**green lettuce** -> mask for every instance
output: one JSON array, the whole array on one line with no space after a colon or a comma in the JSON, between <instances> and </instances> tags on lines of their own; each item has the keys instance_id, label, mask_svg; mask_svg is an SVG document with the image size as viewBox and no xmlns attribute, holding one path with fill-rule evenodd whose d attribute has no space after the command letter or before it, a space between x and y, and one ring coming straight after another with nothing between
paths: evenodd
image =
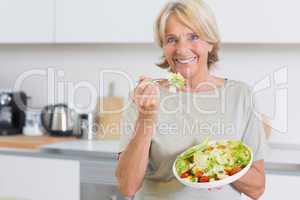
<instances>
[{"instance_id":1,"label":"green lettuce","mask_svg":"<svg viewBox=\"0 0 300 200\"><path fill-rule=\"evenodd\" d=\"M171 86L173 86L179 89L182 89L185 85L185 81L183 77L180 73L171 73L168 79L169 82Z\"/></svg>"},{"instance_id":2,"label":"green lettuce","mask_svg":"<svg viewBox=\"0 0 300 200\"><path fill-rule=\"evenodd\" d=\"M175 166L176 166L176 171L177 169L178 174L182 174L182 173L187 171L188 169L189 171L189 162L187 160L179 159L181 158L177 159Z\"/></svg>"},{"instance_id":3,"label":"green lettuce","mask_svg":"<svg viewBox=\"0 0 300 200\"><path fill-rule=\"evenodd\" d=\"M230 143L229 143L232 147L232 157L236 158L235 159L235 166L246 166L249 162L251 158L251 155L248 149L239 141L230 141Z\"/></svg>"},{"instance_id":4,"label":"green lettuce","mask_svg":"<svg viewBox=\"0 0 300 200\"><path fill-rule=\"evenodd\" d=\"M185 151L185 152L181 157L181 159L186 159L190 157L192 157L195 152L203 150L208 144L209 139L207 137L203 142L193 147L192 147Z\"/></svg>"}]
</instances>

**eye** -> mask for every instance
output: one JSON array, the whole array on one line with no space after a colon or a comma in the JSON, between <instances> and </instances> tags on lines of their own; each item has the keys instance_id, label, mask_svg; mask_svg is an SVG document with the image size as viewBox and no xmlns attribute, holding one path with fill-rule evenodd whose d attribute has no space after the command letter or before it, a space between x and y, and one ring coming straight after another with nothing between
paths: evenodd
<instances>
[{"instance_id":1,"label":"eye","mask_svg":"<svg viewBox=\"0 0 300 200\"><path fill-rule=\"evenodd\" d=\"M176 41L177 41L175 37L168 37L166 40L166 42L167 44L176 43Z\"/></svg>"},{"instance_id":2,"label":"eye","mask_svg":"<svg viewBox=\"0 0 300 200\"><path fill-rule=\"evenodd\" d=\"M190 36L190 40L195 41L199 39L199 36L196 34L191 34Z\"/></svg>"}]
</instances>

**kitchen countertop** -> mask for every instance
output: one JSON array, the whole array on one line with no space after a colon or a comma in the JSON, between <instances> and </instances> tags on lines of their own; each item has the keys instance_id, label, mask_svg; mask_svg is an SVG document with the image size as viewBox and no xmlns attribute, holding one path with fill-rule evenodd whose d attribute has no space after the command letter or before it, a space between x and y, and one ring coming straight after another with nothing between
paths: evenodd
<instances>
[{"instance_id":1,"label":"kitchen countertop","mask_svg":"<svg viewBox=\"0 0 300 200\"><path fill-rule=\"evenodd\" d=\"M300 175L300 148L297 146L292 146L290 149L289 146L285 144L270 144L268 154L265 160L266 171L270 173L283 173L285 174L290 173ZM92 142L80 140L78 141L73 141L47 145L43 147L44 151L54 150L55 149L71 153L72 152L77 152L81 151L81 153L88 155L94 154L95 155L101 156L110 154L112 157L116 158L118 152L119 140L107 141L92 141Z\"/></svg>"},{"instance_id":2,"label":"kitchen countertop","mask_svg":"<svg viewBox=\"0 0 300 200\"><path fill-rule=\"evenodd\" d=\"M4 136L0 136L0 147L9 148L23 149L27 149L38 150L44 145L62 142L76 140L76 138L74 137L53 137L48 135L36 136L26 136L21 134L17 134L17 135Z\"/></svg>"},{"instance_id":3,"label":"kitchen countertop","mask_svg":"<svg viewBox=\"0 0 300 200\"><path fill-rule=\"evenodd\" d=\"M50 144L42 145L38 151L33 151L26 149L23 150L11 148L4 148L0 146L0 153L9 154L16 154L31 155L35 156L37 152L41 156L52 156L63 157L89 159L91 160L108 159L116 161L119 147L119 140L96 140L92 141L77 139L75 140L62 142L58 142ZM273 171L281 171L300 172L300 147L296 146L289 146L285 144L272 144L271 142L269 152L267 157L265 160L266 170Z\"/></svg>"},{"instance_id":4,"label":"kitchen countertop","mask_svg":"<svg viewBox=\"0 0 300 200\"><path fill-rule=\"evenodd\" d=\"M79 152L79 151L87 153L96 153L117 154L118 152L119 144L119 140L99 140L95 141L79 140L74 140L76 141L71 141L52 144L42 146L42 151L49 151L54 150L65 152L67 151L72 152ZM300 149L288 149L286 146L281 148L279 144L271 144L270 147L267 158L265 160L268 162L279 163L300 164Z\"/></svg>"},{"instance_id":5,"label":"kitchen countertop","mask_svg":"<svg viewBox=\"0 0 300 200\"><path fill-rule=\"evenodd\" d=\"M80 164L80 183L85 184L100 185L113 186L115 187L117 183L116 177L114 175L117 163L117 156L119 148L119 140L96 140L92 141L77 139L76 140L43 145L38 149L26 149L6 148L0 147L0 155L32 157L47 159L77 160ZM266 174L289 176L293 177L300 176L300 148L290 148L287 146L282 146L279 144L275 145L270 145L269 155L265 160L265 166Z\"/></svg>"},{"instance_id":6,"label":"kitchen countertop","mask_svg":"<svg viewBox=\"0 0 300 200\"><path fill-rule=\"evenodd\" d=\"M72 155L76 154L77 155L88 156L112 158L116 159L117 157L119 146L119 140L96 140L92 141L86 140L75 140L73 141L63 142L52 144L44 145L41 147L41 151L47 153L57 153L67 155Z\"/></svg>"},{"instance_id":7,"label":"kitchen countertop","mask_svg":"<svg viewBox=\"0 0 300 200\"><path fill-rule=\"evenodd\" d=\"M91 141L79 140L74 141L52 144L46 145L42 147L42 151L50 153L50 152L54 152L58 153L59 152L67 155L76 154L81 154L87 156L107 157L116 158L118 152L119 142L118 140ZM270 171L276 170L277 171L279 170L295 172L300 172L300 148L293 148L289 149L288 146L279 144L270 144L270 149L269 149L267 158L265 159L266 169Z\"/></svg>"},{"instance_id":8,"label":"kitchen countertop","mask_svg":"<svg viewBox=\"0 0 300 200\"><path fill-rule=\"evenodd\" d=\"M105 159L116 160L119 146L119 140L94 140L92 141L80 139L72 139L68 141L63 141L39 145L38 148L29 148L23 145L23 147L21 148L14 145L2 145L0 141L0 154L5 155L15 155L35 157L54 158L60 158L84 160L96 160Z\"/></svg>"},{"instance_id":9,"label":"kitchen countertop","mask_svg":"<svg viewBox=\"0 0 300 200\"><path fill-rule=\"evenodd\" d=\"M292 173L297 172L297 175L300 175L300 150L297 146L297 148L290 148L285 144L270 144L270 149L268 154L265 160L265 167L267 171L272 172L281 172L288 172Z\"/></svg>"}]
</instances>

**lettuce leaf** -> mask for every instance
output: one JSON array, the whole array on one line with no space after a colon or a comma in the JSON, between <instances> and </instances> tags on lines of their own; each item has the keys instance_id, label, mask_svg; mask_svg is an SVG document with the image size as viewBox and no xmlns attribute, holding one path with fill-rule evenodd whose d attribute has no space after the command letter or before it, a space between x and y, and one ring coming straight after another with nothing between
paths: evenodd
<instances>
[{"instance_id":1,"label":"lettuce leaf","mask_svg":"<svg viewBox=\"0 0 300 200\"><path fill-rule=\"evenodd\" d=\"M189 162L187 160L179 159L181 158L177 159L176 164L175 164L177 172L179 175L183 173L184 172L185 172L189 170Z\"/></svg>"},{"instance_id":2,"label":"lettuce leaf","mask_svg":"<svg viewBox=\"0 0 300 200\"><path fill-rule=\"evenodd\" d=\"M182 89L185 85L185 81L183 77L180 73L171 73L168 79L169 82L171 86L173 86L179 89Z\"/></svg>"},{"instance_id":3,"label":"lettuce leaf","mask_svg":"<svg viewBox=\"0 0 300 200\"><path fill-rule=\"evenodd\" d=\"M207 137L203 142L197 145L192 147L185 151L183 155L179 158L184 159L186 159L190 157L192 157L195 152L203 150L208 144L209 139Z\"/></svg>"}]
</instances>

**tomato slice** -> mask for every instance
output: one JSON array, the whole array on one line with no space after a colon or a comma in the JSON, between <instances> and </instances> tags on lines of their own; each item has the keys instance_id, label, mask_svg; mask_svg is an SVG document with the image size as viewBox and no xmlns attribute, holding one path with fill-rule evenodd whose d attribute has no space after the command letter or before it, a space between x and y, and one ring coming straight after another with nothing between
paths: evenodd
<instances>
[{"instance_id":1,"label":"tomato slice","mask_svg":"<svg viewBox=\"0 0 300 200\"><path fill-rule=\"evenodd\" d=\"M209 177L207 176L203 176L199 178L198 177L198 182L209 182Z\"/></svg>"},{"instance_id":2,"label":"tomato slice","mask_svg":"<svg viewBox=\"0 0 300 200\"><path fill-rule=\"evenodd\" d=\"M189 173L187 172L183 172L185 173L182 173L180 177L183 178L187 178L189 175Z\"/></svg>"},{"instance_id":3,"label":"tomato slice","mask_svg":"<svg viewBox=\"0 0 300 200\"><path fill-rule=\"evenodd\" d=\"M225 174L230 176L231 170L232 169L224 169L225 173Z\"/></svg>"},{"instance_id":4,"label":"tomato slice","mask_svg":"<svg viewBox=\"0 0 300 200\"><path fill-rule=\"evenodd\" d=\"M198 170L195 174L196 177L199 178L203 176L203 172L199 171Z\"/></svg>"},{"instance_id":5,"label":"tomato slice","mask_svg":"<svg viewBox=\"0 0 300 200\"><path fill-rule=\"evenodd\" d=\"M243 169L239 166L238 166L234 168L230 171L230 176L231 176L237 173Z\"/></svg>"}]
</instances>

